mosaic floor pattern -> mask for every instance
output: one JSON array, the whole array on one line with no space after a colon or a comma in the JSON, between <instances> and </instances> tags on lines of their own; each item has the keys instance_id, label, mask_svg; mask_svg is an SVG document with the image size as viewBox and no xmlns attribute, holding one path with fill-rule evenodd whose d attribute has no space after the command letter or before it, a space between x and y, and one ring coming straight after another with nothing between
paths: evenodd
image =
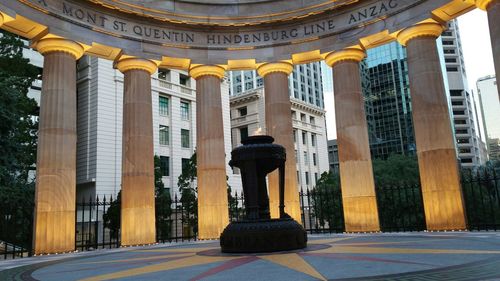
<instances>
[{"instance_id":1,"label":"mosaic floor pattern","mask_svg":"<svg viewBox=\"0 0 500 281\"><path fill-rule=\"evenodd\" d=\"M488 280L500 278L500 233L466 233L411 233L399 234L339 235L310 237L308 247L304 250L269 254L241 255L233 255L221 253L217 242L202 242L186 244L161 245L113 250L102 250L91 253L81 253L59 256L57 260L39 262L41 258L37 257L23 260L27 264L0 271L0 280L126 280L273 280L344 280L348 279L377 280Z\"/></svg>"}]
</instances>

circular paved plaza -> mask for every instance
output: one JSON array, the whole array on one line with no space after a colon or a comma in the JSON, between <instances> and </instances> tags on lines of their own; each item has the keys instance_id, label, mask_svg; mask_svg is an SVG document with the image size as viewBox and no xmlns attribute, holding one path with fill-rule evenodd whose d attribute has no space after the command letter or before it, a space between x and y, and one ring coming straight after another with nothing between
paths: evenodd
<instances>
[{"instance_id":1,"label":"circular paved plaza","mask_svg":"<svg viewBox=\"0 0 500 281\"><path fill-rule=\"evenodd\" d=\"M201 242L106 250L55 256L37 257L0 263L0 280L205 280L336 280L340 279L385 280L486 280L500 278L500 233L406 233L401 234L339 235L310 237L308 248L298 251L267 254L243 255L230 255L221 253L217 242Z\"/></svg>"}]
</instances>

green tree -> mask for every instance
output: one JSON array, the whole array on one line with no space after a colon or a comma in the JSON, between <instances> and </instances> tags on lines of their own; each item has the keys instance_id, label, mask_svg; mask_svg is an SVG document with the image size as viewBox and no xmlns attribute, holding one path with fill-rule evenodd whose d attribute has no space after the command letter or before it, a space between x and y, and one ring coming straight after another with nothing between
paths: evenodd
<instances>
[{"instance_id":1,"label":"green tree","mask_svg":"<svg viewBox=\"0 0 500 281\"><path fill-rule=\"evenodd\" d=\"M420 230L425 228L423 205L421 198L420 180L417 157L413 156L393 154L385 160L377 159L373 160L373 167L376 190L377 201L381 228L385 231L398 231L402 229L409 229Z\"/></svg>"},{"instance_id":2,"label":"green tree","mask_svg":"<svg viewBox=\"0 0 500 281\"><path fill-rule=\"evenodd\" d=\"M155 169L154 173L155 191L155 217L157 236L163 239L169 239L171 232L171 225L170 216L172 212L171 209L171 203L172 203L169 192L166 191L162 179L160 164L160 158L155 155L154 160L154 165ZM104 226L110 230L111 237L118 238L121 220L121 191L120 189L116 199L111 202L107 211L103 216Z\"/></svg>"},{"instance_id":3,"label":"green tree","mask_svg":"<svg viewBox=\"0 0 500 281\"><path fill-rule=\"evenodd\" d=\"M417 158L414 156L403 155L397 154L391 154L386 160L378 159L373 160L373 168L375 184L378 186L383 185L394 185L407 184L418 185L420 180L419 177L419 171Z\"/></svg>"},{"instance_id":4,"label":"green tree","mask_svg":"<svg viewBox=\"0 0 500 281\"><path fill-rule=\"evenodd\" d=\"M178 178L178 183L179 191L181 196L180 201L183 208L182 212L183 220L189 224L193 229L197 229L197 222L198 224L197 216L198 212L197 197L197 186L195 185L195 181L197 177L197 166L196 151L190 158L188 162L183 165L181 174Z\"/></svg>"},{"instance_id":5,"label":"green tree","mask_svg":"<svg viewBox=\"0 0 500 281\"><path fill-rule=\"evenodd\" d=\"M178 178L178 185L181 196L180 200L184 208L183 213L183 219L191 226L195 229L197 229L198 217L197 190L197 186L195 186L195 181L197 177L197 166L196 151L184 166L181 174ZM237 204L237 199L233 197L230 186L231 185L227 184L229 211L234 211L238 209ZM226 181L229 179L226 175Z\"/></svg>"},{"instance_id":6,"label":"green tree","mask_svg":"<svg viewBox=\"0 0 500 281\"><path fill-rule=\"evenodd\" d=\"M316 186L309 194L312 201L314 215L317 219L321 227L325 227L327 224L330 229L337 229L340 231L344 229L344 222L340 186L340 178L339 174L330 172L324 172L320 177L316 183Z\"/></svg>"},{"instance_id":7,"label":"green tree","mask_svg":"<svg viewBox=\"0 0 500 281\"><path fill-rule=\"evenodd\" d=\"M171 221L170 217L172 213L171 206L172 202L169 191L165 189L162 179L161 164L160 157L156 156L154 157L155 175L154 173L155 182L155 207L156 225L157 237L162 240L165 240L171 237Z\"/></svg>"},{"instance_id":8,"label":"green tree","mask_svg":"<svg viewBox=\"0 0 500 281\"><path fill-rule=\"evenodd\" d=\"M109 229L110 233L110 237L114 239L118 239L120 227L121 225L121 190L120 190L117 195L116 199L115 200L109 199L111 200L110 205L106 212L103 216L104 227Z\"/></svg>"},{"instance_id":9,"label":"green tree","mask_svg":"<svg viewBox=\"0 0 500 281\"><path fill-rule=\"evenodd\" d=\"M34 200L34 181L29 179L29 170L34 170L36 159L37 125L35 116L37 112L37 103L26 95L32 83L40 74L38 68L30 64L28 59L23 58L23 49L24 43L15 35L2 31L0 37L0 146L2 150L0 154L0 239L26 247L31 247Z\"/></svg>"}]
</instances>

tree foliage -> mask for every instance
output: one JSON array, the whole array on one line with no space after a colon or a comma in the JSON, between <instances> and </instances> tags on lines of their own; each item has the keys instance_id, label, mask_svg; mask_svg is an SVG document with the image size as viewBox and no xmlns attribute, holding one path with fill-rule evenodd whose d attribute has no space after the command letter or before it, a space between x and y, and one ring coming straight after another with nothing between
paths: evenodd
<instances>
[{"instance_id":1,"label":"tree foliage","mask_svg":"<svg viewBox=\"0 0 500 281\"><path fill-rule=\"evenodd\" d=\"M333 229L343 230L344 226L340 185L340 178L339 174L330 172L324 172L316 183L316 187L311 192L307 191L312 200L313 212L321 227L328 226L328 228Z\"/></svg>"},{"instance_id":2,"label":"tree foliage","mask_svg":"<svg viewBox=\"0 0 500 281\"><path fill-rule=\"evenodd\" d=\"M155 218L158 237L165 239L169 238L171 233L171 223L170 216L172 212L171 207L171 198L169 192L166 190L162 181L162 177L160 167L160 158L155 155L154 160L155 201ZM104 226L109 229L111 237L118 238L121 221L121 191L120 189L116 199L112 201L107 211L103 216Z\"/></svg>"},{"instance_id":3,"label":"tree foliage","mask_svg":"<svg viewBox=\"0 0 500 281\"><path fill-rule=\"evenodd\" d=\"M180 200L184 209L183 213L184 221L186 221L195 229L197 229L198 217L198 210L197 187L195 183L197 178L197 166L196 151L183 168L181 175L178 178L178 185L181 196ZM228 199L229 211L237 210L237 199L232 196L231 186L227 184ZM226 181L229 179L226 175Z\"/></svg>"},{"instance_id":4,"label":"tree foliage","mask_svg":"<svg viewBox=\"0 0 500 281\"><path fill-rule=\"evenodd\" d=\"M161 238L162 240L170 238L171 232L171 225L172 225L170 217L172 213L171 207L172 201L170 196L170 192L165 189L162 179L161 166L160 158L156 155L154 159L155 172L154 176L155 180L155 206L156 226L157 236Z\"/></svg>"},{"instance_id":5,"label":"tree foliage","mask_svg":"<svg viewBox=\"0 0 500 281\"><path fill-rule=\"evenodd\" d=\"M27 96L29 88L39 74L39 69L29 63L28 59L23 58L23 42L15 35L5 32L1 32L0 37L0 144L1 151L0 156L0 239L29 248L31 244L32 237L34 200L34 182L29 177L30 170L34 170L36 160L37 124L35 116L37 112L37 105L35 101Z\"/></svg>"},{"instance_id":6,"label":"tree foliage","mask_svg":"<svg viewBox=\"0 0 500 281\"><path fill-rule=\"evenodd\" d=\"M190 158L188 162L182 167L182 172L178 179L178 183L179 191L181 196L180 201L183 209L182 212L183 220L196 230L198 221L197 218L198 213L197 194L197 187L195 183L197 176L197 164L196 151Z\"/></svg>"},{"instance_id":7,"label":"tree foliage","mask_svg":"<svg viewBox=\"0 0 500 281\"><path fill-rule=\"evenodd\" d=\"M413 184L419 184L419 171L417 158L414 156L403 155L397 154L391 154L386 160L378 159L373 160L373 170L375 183L377 186L384 185Z\"/></svg>"}]
</instances>

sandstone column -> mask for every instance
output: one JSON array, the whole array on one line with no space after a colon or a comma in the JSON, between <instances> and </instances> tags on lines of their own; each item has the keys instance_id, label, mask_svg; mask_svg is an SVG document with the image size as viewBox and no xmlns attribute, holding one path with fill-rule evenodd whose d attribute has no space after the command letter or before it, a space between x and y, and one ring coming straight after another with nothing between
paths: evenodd
<instances>
[{"instance_id":1,"label":"sandstone column","mask_svg":"<svg viewBox=\"0 0 500 281\"><path fill-rule=\"evenodd\" d=\"M154 168L153 118L152 113L151 80L151 74L156 71L157 65L152 61L136 58L125 58L117 62L116 66L124 75L123 118L122 165L121 210L121 245L124 246L154 243L156 241L155 228Z\"/></svg>"},{"instance_id":2,"label":"sandstone column","mask_svg":"<svg viewBox=\"0 0 500 281\"><path fill-rule=\"evenodd\" d=\"M491 42L496 74L497 81L499 81L500 71L500 0L476 0L477 7L483 10L487 11L490 33ZM497 87L499 96L500 99L500 83L497 83Z\"/></svg>"},{"instance_id":3,"label":"sandstone column","mask_svg":"<svg viewBox=\"0 0 500 281\"><path fill-rule=\"evenodd\" d=\"M60 38L46 38L37 42L35 46L38 51L44 55L43 78L43 83L41 96L39 122L35 202L34 233L33 241L35 254L54 253L73 251L75 247L76 166L76 117L77 113L76 100L76 62L84 53L83 47L75 42Z\"/></svg>"},{"instance_id":4,"label":"sandstone column","mask_svg":"<svg viewBox=\"0 0 500 281\"><path fill-rule=\"evenodd\" d=\"M359 62L366 56L364 51L358 48L350 48L329 54L326 58L326 63L333 68L334 92L336 121L342 195L346 232L352 232L379 231L380 229L373 173L364 101L362 92L359 66Z\"/></svg>"},{"instance_id":5,"label":"sandstone column","mask_svg":"<svg viewBox=\"0 0 500 281\"><path fill-rule=\"evenodd\" d=\"M291 113L291 106L289 94L288 80L288 76L293 70L293 64L286 62L276 62L261 65L257 70L259 75L264 78L265 98L266 133L274 138L276 143L282 145L286 150L285 177L285 211L294 219L299 222L301 221L301 216L297 178L296 174L297 172ZM268 175L270 208L271 218L279 218L279 181L278 170L277 170Z\"/></svg>"},{"instance_id":6,"label":"sandstone column","mask_svg":"<svg viewBox=\"0 0 500 281\"><path fill-rule=\"evenodd\" d=\"M198 215L199 239L218 239L220 235L229 222L227 190L226 175L226 166L222 110L221 91L221 79L224 77L225 69L219 66L200 65L194 67L190 70L190 74L196 81L196 99L197 161L198 203Z\"/></svg>"},{"instance_id":7,"label":"sandstone column","mask_svg":"<svg viewBox=\"0 0 500 281\"><path fill-rule=\"evenodd\" d=\"M436 40L443 30L443 25L431 22L425 22L406 29L398 34L398 41L407 48L410 88L412 103L412 111L421 183L427 227L428 230L449 230L466 229L466 224L464 206L461 189L455 144L451 126L447 98L445 91L440 63L437 50Z\"/></svg>"}]
</instances>

